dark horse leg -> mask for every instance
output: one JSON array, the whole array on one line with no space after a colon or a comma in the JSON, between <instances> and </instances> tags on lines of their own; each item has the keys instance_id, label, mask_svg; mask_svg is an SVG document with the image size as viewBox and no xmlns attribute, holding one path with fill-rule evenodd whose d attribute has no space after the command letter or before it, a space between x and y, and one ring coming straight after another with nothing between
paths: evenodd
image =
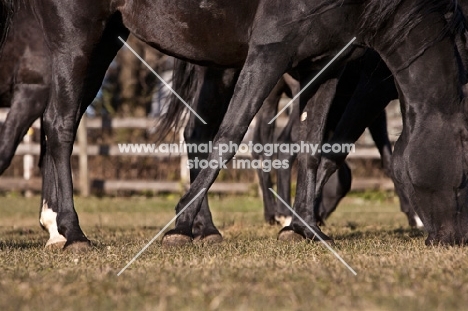
<instances>
[{"instance_id":1,"label":"dark horse leg","mask_svg":"<svg viewBox=\"0 0 468 311\"><path fill-rule=\"evenodd\" d=\"M328 240L331 239L321 232L317 225L318 220L316 211L309 208L311 200L312 190L315 189L315 180L314 171L319 163L317 162L318 155L310 153L300 153L298 156L298 172L296 196L294 204L294 210L298 214L293 216L290 226L284 227L279 234L278 239L283 240L297 239L297 234L305 238L316 240L315 233L319 235L321 239ZM323 139L328 113L335 94L340 72L333 71L332 76L327 78L325 82L319 86L317 91L312 90L310 94L314 94L312 98L306 94L300 98L301 102L301 106L306 106L301 115L301 127L299 136L300 140L312 145L319 145ZM311 79L300 79L301 85ZM315 231L313 232L306 227L309 226ZM318 205L321 197L317 197ZM302 102L307 101L307 105ZM303 221L307 224L306 226Z\"/></svg>"},{"instance_id":2,"label":"dark horse leg","mask_svg":"<svg viewBox=\"0 0 468 311\"><path fill-rule=\"evenodd\" d=\"M367 126L371 124L374 120L383 110L390 100L395 97L395 86L390 72L377 54L368 51L362 59L349 64L342 77L337 88L337 94L334 100L334 106L339 107L345 107L343 113L339 118L333 134L328 143L332 145L350 146L361 136ZM343 150L339 153L322 153L317 171L317 186L316 190L319 195L322 188L328 179L338 168L342 166L349 151ZM388 161L391 153L387 156L385 152L392 152L381 147L378 150L382 150L383 160Z\"/></svg>"},{"instance_id":3,"label":"dark horse leg","mask_svg":"<svg viewBox=\"0 0 468 311\"><path fill-rule=\"evenodd\" d=\"M40 117L44 111L49 93L49 89L48 86L29 84L19 84L14 87L13 98L11 104L11 108L4 123L2 125L0 131L0 173L1 175L10 164L17 147L33 122Z\"/></svg>"},{"instance_id":4,"label":"dark horse leg","mask_svg":"<svg viewBox=\"0 0 468 311\"><path fill-rule=\"evenodd\" d=\"M275 122L269 123L275 116L277 112L277 108L282 95L285 91L286 85L284 78L281 78L265 101L257 115L255 128L253 135L253 144L260 144L264 145L274 143ZM273 194L268 190L273 187L271 172L263 170L262 168L256 170L262 193L264 209L264 218L266 222L273 225L279 220L275 218L276 214L276 201ZM273 156L271 155L262 154L252 151L252 155L253 159L262 160L272 160Z\"/></svg>"},{"instance_id":5,"label":"dark horse leg","mask_svg":"<svg viewBox=\"0 0 468 311\"><path fill-rule=\"evenodd\" d=\"M348 64L340 80L330 114L327 127L334 131L330 144L354 143L363 132L367 125L381 156L383 166L388 176L392 177L391 170L391 145L388 138L386 118L384 109L390 100L397 98L397 93L391 73L383 63L378 55L372 52L368 51L366 55L361 59ZM347 164L343 161L348 153L344 152L334 158L335 163L330 165L326 154L322 159L318 173L322 179L324 174L335 180L332 174L336 168ZM407 215L410 226L416 226L418 219L401 189L396 183L395 188L400 200L401 210ZM322 204L319 210L322 219L327 219L333 210ZM344 186L350 182L346 169L338 175L343 179ZM326 189L329 182L324 185L323 198L330 189ZM324 171L323 167L327 167L327 171ZM366 106L372 105L370 109Z\"/></svg>"},{"instance_id":6,"label":"dark horse leg","mask_svg":"<svg viewBox=\"0 0 468 311\"><path fill-rule=\"evenodd\" d=\"M53 51L52 60L53 84L50 101L43 118L43 124L46 141L46 148L42 166L43 180L43 194L41 216L41 223L50 231L55 225L59 233L66 238L65 247L80 249L89 245L89 241L80 228L78 218L73 205L73 188L70 170L70 158L78 124L83 112L92 101L100 87L101 82L110 63L121 46L117 36L127 37L128 32L122 25L122 20L120 14L113 14L106 23L95 23L95 27L102 27L101 31L77 35L74 28L63 27L60 32L56 31L57 21L66 16L89 21L99 21L101 17L99 10L86 12L75 10L74 6L65 7L61 8L56 19L46 19L47 14L41 12L46 6L36 8L39 17L43 17L40 21L44 29L44 33L49 46L56 47ZM65 43L62 38L68 38Z\"/></svg>"},{"instance_id":7,"label":"dark horse leg","mask_svg":"<svg viewBox=\"0 0 468 311\"><path fill-rule=\"evenodd\" d=\"M277 195L291 207L291 172L293 164L297 156L297 154L286 153L279 151L278 155L278 159L282 163L287 163L289 167L277 170ZM299 121L301 110L300 103L292 103L293 107L286 125L276 140L276 143L281 144L289 144L299 140ZM277 200L275 215L275 219L283 227L290 225L293 215L291 211L281 200ZM299 82L289 75L285 75L285 81L290 91L290 97L293 98L301 91L301 86Z\"/></svg>"},{"instance_id":8,"label":"dark horse leg","mask_svg":"<svg viewBox=\"0 0 468 311\"><path fill-rule=\"evenodd\" d=\"M291 206L291 172L293 164L298 155L279 151L278 158L282 163L288 163L288 168L277 170L277 193L288 206ZM299 105L295 105L290 115L287 123L285 127L281 132L276 141L279 144L289 144L293 142L299 141L299 127L300 109ZM276 222L279 222L281 226L289 226L293 215L291 211L281 200L277 200L277 205L275 215ZM291 92L295 95L298 93Z\"/></svg>"},{"instance_id":9,"label":"dark horse leg","mask_svg":"<svg viewBox=\"0 0 468 311\"><path fill-rule=\"evenodd\" d=\"M194 109L203 119L208 124L203 124L198 118L191 114L188 124L185 129L184 133L185 139L188 144L206 144L214 138L222 120L221 116L225 114L230 100L234 91L234 86L238 76L238 70L227 70L203 67L194 65L187 65L195 67L196 74L196 78L190 77L201 84L197 89L194 100ZM194 221L192 233L195 240L201 240L205 242L220 242L222 239L221 235L213 223L208 201L208 196L205 194L201 207ZM194 162L197 157L199 161L208 159L208 153L192 150L188 148L188 158ZM197 167L190 168L190 177L192 183L195 180L201 169Z\"/></svg>"},{"instance_id":10,"label":"dark horse leg","mask_svg":"<svg viewBox=\"0 0 468 311\"><path fill-rule=\"evenodd\" d=\"M321 197L319 211L317 211L318 222L322 223L336 208L341 199L349 192L351 184L351 171L347 165L343 164L342 169L339 169L337 173L331 176L330 180L324 185L323 195ZM291 173L292 165L296 158L297 154L284 153L280 152L278 158L282 161L286 161L290 164L288 169L281 169L277 171L278 181L278 194L290 207L291 203ZM299 142L300 118L300 106L294 107L287 124L277 139L277 143L292 143ZM278 200L276 214L276 219L282 226L289 226L292 218L292 212L282 201ZM299 92L300 88L299 82L290 76L287 82L291 90L291 95L295 95ZM340 117L342 112L335 107L332 107L328 117L327 124L325 132L328 132L330 127L330 119ZM339 115L335 116L335 110L338 110Z\"/></svg>"}]
</instances>

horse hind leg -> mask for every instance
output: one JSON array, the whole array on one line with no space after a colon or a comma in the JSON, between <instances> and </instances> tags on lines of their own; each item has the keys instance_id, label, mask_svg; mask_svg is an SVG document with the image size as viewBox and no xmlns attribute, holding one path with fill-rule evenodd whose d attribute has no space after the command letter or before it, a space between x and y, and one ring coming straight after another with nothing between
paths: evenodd
<instances>
[{"instance_id":1,"label":"horse hind leg","mask_svg":"<svg viewBox=\"0 0 468 311\"><path fill-rule=\"evenodd\" d=\"M275 125L276 121L269 125L269 121L274 118L277 112L277 107L286 85L282 77L273 90L265 101L257 116L253 137L253 145L262 144L264 147L268 144L273 143L274 137ZM269 189L273 187L272 176L271 171L265 171L263 167L256 170L260 185L264 208L264 220L271 225L276 224L278 220L275 215L276 203L274 196ZM273 154L267 154L265 149L263 154L257 153L253 150L252 153L252 158L256 160L272 162Z\"/></svg>"},{"instance_id":2,"label":"horse hind leg","mask_svg":"<svg viewBox=\"0 0 468 311\"><path fill-rule=\"evenodd\" d=\"M186 128L184 132L184 137L188 144L206 144L214 138L215 134L218 130L222 118L226 112L230 99L232 95L238 72L234 70L229 70L208 68L197 66L195 72L196 78L201 83L194 102L194 109L209 125L203 124L193 115L191 115L188 124L193 125ZM219 243L223 239L221 234L214 224L208 202L208 196L205 194L201 207L195 218L192 230L194 241L208 243ZM193 152L189 151L188 157L193 163L197 157L199 161L204 160L209 156L204 152ZM190 168L190 177L192 183L195 180L201 169L197 167ZM184 244L188 241L185 236L175 237L174 235L172 244Z\"/></svg>"},{"instance_id":3,"label":"horse hind leg","mask_svg":"<svg viewBox=\"0 0 468 311\"><path fill-rule=\"evenodd\" d=\"M2 143L0 147L0 172L3 172L9 165L18 145L32 123L43 114L47 101L49 89L48 86L29 84L16 84L10 111L5 122L2 126L0 133L0 140ZM56 220L57 213L48 207L47 202L43 201L40 213L40 224L49 234L49 239L45 246L49 248L60 248L64 246L66 242L66 238L58 232Z\"/></svg>"},{"instance_id":4,"label":"horse hind leg","mask_svg":"<svg viewBox=\"0 0 468 311\"><path fill-rule=\"evenodd\" d=\"M10 111L0 133L0 138L3 143L0 145L0 169L2 173L8 167L18 145L32 123L43 114L46 106L49 90L48 86L29 84L20 84L15 86L15 90ZM56 220L57 213L50 209L46 201L43 201L40 213L40 223L43 228L49 232L49 239L45 246L49 248L60 248L64 246L66 242L66 238L58 232Z\"/></svg>"}]
</instances>

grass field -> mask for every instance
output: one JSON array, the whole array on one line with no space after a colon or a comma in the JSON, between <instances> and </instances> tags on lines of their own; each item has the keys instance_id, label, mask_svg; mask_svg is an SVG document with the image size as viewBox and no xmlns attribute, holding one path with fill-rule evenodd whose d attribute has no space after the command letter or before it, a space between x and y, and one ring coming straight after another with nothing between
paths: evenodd
<instances>
[{"instance_id":1,"label":"grass field","mask_svg":"<svg viewBox=\"0 0 468 311\"><path fill-rule=\"evenodd\" d=\"M225 238L223 243L216 245L193 245L180 248L162 248L159 239L151 246L120 277L116 275L126 264L172 217L177 197L149 198L103 198L77 199L76 204L82 227L95 246L90 252L83 254L72 254L60 251L43 250L48 235L37 226L39 198L1 197L0 218L0 310L292 310L466 310L468 303L468 248L424 247L425 234L417 230L409 230L395 200L378 196L355 197L346 198L323 230L335 239L337 251L357 272L357 276L353 275L321 244L302 242L292 244L276 241L277 228L263 224L261 202L258 198L236 197L210 198L215 218Z\"/></svg>"}]
</instances>

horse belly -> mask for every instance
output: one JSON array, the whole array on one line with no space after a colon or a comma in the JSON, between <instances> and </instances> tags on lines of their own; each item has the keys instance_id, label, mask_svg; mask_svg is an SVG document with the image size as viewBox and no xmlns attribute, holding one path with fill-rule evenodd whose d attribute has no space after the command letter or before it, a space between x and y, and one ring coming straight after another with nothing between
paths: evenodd
<instances>
[{"instance_id":1,"label":"horse belly","mask_svg":"<svg viewBox=\"0 0 468 311\"><path fill-rule=\"evenodd\" d=\"M170 55L204 64L212 64L233 67L242 66L247 54L250 29L255 15L257 1L246 0L238 1L219 0L181 1L160 0L158 1L126 1L124 5L118 8L122 14L125 26L135 35L143 41Z\"/></svg>"}]
</instances>

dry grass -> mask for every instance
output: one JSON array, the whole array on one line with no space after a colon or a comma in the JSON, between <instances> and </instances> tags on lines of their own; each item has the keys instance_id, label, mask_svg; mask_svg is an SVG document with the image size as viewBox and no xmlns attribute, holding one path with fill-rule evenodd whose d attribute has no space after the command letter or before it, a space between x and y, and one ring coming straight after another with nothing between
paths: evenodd
<instances>
[{"instance_id":1,"label":"dry grass","mask_svg":"<svg viewBox=\"0 0 468 311\"><path fill-rule=\"evenodd\" d=\"M263 225L260 199L241 197L211 198L216 221L225 236L225 242L218 245L194 245L176 249L161 248L160 242L156 242L127 270L119 278L115 275L173 216L173 208L176 198L78 199L76 203L82 225L89 237L95 241L95 248L88 253L78 255L42 249L48 236L39 229L37 222L39 199L3 197L0 216L0 310L151 310L373 310L464 310L468 304L468 248L425 248L423 233L406 228L406 221L394 201L354 197L346 200L332 217L324 231L334 236L339 253L359 274L354 276L320 244L302 242L291 244L275 241L278 228Z\"/></svg>"}]
</instances>

